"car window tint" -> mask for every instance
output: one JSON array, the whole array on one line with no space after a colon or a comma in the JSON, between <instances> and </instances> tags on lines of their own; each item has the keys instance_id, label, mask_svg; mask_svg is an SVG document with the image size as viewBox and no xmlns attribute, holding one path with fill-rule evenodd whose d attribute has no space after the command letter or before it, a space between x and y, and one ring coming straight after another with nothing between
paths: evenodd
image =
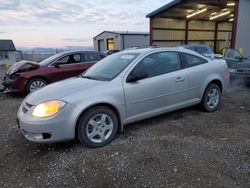
<instances>
[{"instance_id":1,"label":"car window tint","mask_svg":"<svg viewBox=\"0 0 250 188\"><path fill-rule=\"evenodd\" d=\"M168 73L179 70L180 68L180 63L179 54L176 52L162 52L158 53L152 54L146 57L139 63L138 64L133 71L134 72L144 72L148 74L148 78Z\"/></svg>"},{"instance_id":2,"label":"car window tint","mask_svg":"<svg viewBox=\"0 0 250 188\"><path fill-rule=\"evenodd\" d=\"M239 52L234 49L227 49L225 55L226 58L232 58L241 57L242 56Z\"/></svg>"},{"instance_id":3,"label":"car window tint","mask_svg":"<svg viewBox=\"0 0 250 188\"><path fill-rule=\"evenodd\" d=\"M195 51L201 54L205 54L208 53L207 50L207 48L200 46L196 47L195 46Z\"/></svg>"},{"instance_id":4,"label":"car window tint","mask_svg":"<svg viewBox=\"0 0 250 188\"><path fill-rule=\"evenodd\" d=\"M100 61L102 58L102 56L98 54L94 53L86 53L85 56L85 61L88 62L93 62Z\"/></svg>"},{"instance_id":5,"label":"car window tint","mask_svg":"<svg viewBox=\"0 0 250 188\"><path fill-rule=\"evenodd\" d=\"M66 56L62 58L59 60L58 61L59 64L68 64L77 63L81 62L81 55L79 54L72 54L67 56Z\"/></svg>"},{"instance_id":6,"label":"car window tint","mask_svg":"<svg viewBox=\"0 0 250 188\"><path fill-rule=\"evenodd\" d=\"M185 59L186 64L186 68L195 66L200 65L208 62L207 61L207 60L204 59L190 54L183 53L183 55Z\"/></svg>"}]
</instances>

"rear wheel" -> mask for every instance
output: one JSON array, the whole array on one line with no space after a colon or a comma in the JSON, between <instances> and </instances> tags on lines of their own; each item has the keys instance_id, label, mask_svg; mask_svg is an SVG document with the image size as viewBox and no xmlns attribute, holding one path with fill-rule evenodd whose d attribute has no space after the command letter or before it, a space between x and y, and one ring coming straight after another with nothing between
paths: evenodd
<instances>
[{"instance_id":1,"label":"rear wheel","mask_svg":"<svg viewBox=\"0 0 250 188\"><path fill-rule=\"evenodd\" d=\"M80 118L77 129L77 134L78 138L82 143L87 145L89 147L95 148L104 146L111 142L115 137L117 133L118 127L118 119L116 115L112 110L108 108L103 106L98 106L100 107L95 107L89 110Z\"/></svg>"},{"instance_id":2,"label":"rear wheel","mask_svg":"<svg viewBox=\"0 0 250 188\"><path fill-rule=\"evenodd\" d=\"M206 89L201 104L205 111L209 112L213 112L217 110L221 100L221 90L218 85L214 84L209 84Z\"/></svg>"},{"instance_id":3,"label":"rear wheel","mask_svg":"<svg viewBox=\"0 0 250 188\"><path fill-rule=\"evenodd\" d=\"M46 86L47 84L47 83L44 79L40 78L35 78L33 79L32 79L28 82L27 87L26 89L28 94L33 92L41 88Z\"/></svg>"}]
</instances>

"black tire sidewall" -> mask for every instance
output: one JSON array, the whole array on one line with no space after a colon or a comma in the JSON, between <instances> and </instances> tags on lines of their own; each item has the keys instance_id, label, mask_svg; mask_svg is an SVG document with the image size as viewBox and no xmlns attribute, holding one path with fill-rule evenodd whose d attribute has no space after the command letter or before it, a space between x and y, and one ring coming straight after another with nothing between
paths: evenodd
<instances>
[{"instance_id":1,"label":"black tire sidewall","mask_svg":"<svg viewBox=\"0 0 250 188\"><path fill-rule=\"evenodd\" d=\"M202 107L203 107L205 111L209 112L213 112L217 110L221 102L221 89L219 88L220 87L214 84L209 84L206 89L204 93L203 99L202 102ZM217 89L219 93L219 101L218 105L214 108L209 108L207 104L208 94L211 90L212 89Z\"/></svg>"},{"instance_id":2,"label":"black tire sidewall","mask_svg":"<svg viewBox=\"0 0 250 188\"><path fill-rule=\"evenodd\" d=\"M41 78L34 78L30 80L29 79L27 86L26 85L26 90L27 94L31 93L30 88L31 84L36 81L40 81L44 83L46 85L47 85L47 81Z\"/></svg>"},{"instance_id":3,"label":"black tire sidewall","mask_svg":"<svg viewBox=\"0 0 250 188\"><path fill-rule=\"evenodd\" d=\"M88 147L95 148L102 147L110 143L115 137L117 133L118 129L118 119L116 114L109 108L101 106L97 107L95 107L89 110L80 117L77 127L77 136L81 143L82 143L88 146ZM86 129L87 124L92 117L97 114L99 114L102 113L106 114L110 116L113 122L114 128L112 133L108 139L105 142L101 143L95 143L90 140L87 136Z\"/></svg>"}]
</instances>

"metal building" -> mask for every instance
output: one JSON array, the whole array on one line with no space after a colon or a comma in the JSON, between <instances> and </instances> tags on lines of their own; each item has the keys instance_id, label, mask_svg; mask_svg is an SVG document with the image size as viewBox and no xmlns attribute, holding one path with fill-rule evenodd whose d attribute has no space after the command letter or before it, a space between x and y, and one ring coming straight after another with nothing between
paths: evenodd
<instances>
[{"instance_id":1,"label":"metal building","mask_svg":"<svg viewBox=\"0 0 250 188\"><path fill-rule=\"evenodd\" d=\"M103 31L103 32L99 34L93 38L94 42L94 47L96 51L103 52L107 50L117 50L121 51L125 49L130 47L137 46L149 45L149 33L147 32L136 32L110 31Z\"/></svg>"},{"instance_id":2,"label":"metal building","mask_svg":"<svg viewBox=\"0 0 250 188\"><path fill-rule=\"evenodd\" d=\"M235 48L243 50L245 56L250 56L250 0L173 0L173 1L148 14L146 17L150 19L150 44L162 47L167 47L176 45L197 43L200 44L205 44L211 47L215 52L220 53L225 48Z\"/></svg>"},{"instance_id":3,"label":"metal building","mask_svg":"<svg viewBox=\"0 0 250 188\"><path fill-rule=\"evenodd\" d=\"M15 46L12 40L0 40L0 65L5 64L12 64L16 62L16 58L15 54L16 50Z\"/></svg>"}]
</instances>

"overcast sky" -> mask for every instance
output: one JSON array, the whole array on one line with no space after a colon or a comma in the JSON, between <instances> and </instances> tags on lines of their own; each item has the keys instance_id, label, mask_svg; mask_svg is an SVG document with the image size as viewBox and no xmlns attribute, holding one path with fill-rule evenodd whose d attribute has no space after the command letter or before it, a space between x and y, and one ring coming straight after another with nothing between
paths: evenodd
<instances>
[{"instance_id":1,"label":"overcast sky","mask_svg":"<svg viewBox=\"0 0 250 188\"><path fill-rule=\"evenodd\" d=\"M54 47L77 46L92 46L93 44L92 38L96 35L105 30L116 31L149 31L149 19L145 18L145 15L170 1L171 0L91 0L9 0L0 0L0 39L12 39L17 47Z\"/></svg>"}]
</instances>

